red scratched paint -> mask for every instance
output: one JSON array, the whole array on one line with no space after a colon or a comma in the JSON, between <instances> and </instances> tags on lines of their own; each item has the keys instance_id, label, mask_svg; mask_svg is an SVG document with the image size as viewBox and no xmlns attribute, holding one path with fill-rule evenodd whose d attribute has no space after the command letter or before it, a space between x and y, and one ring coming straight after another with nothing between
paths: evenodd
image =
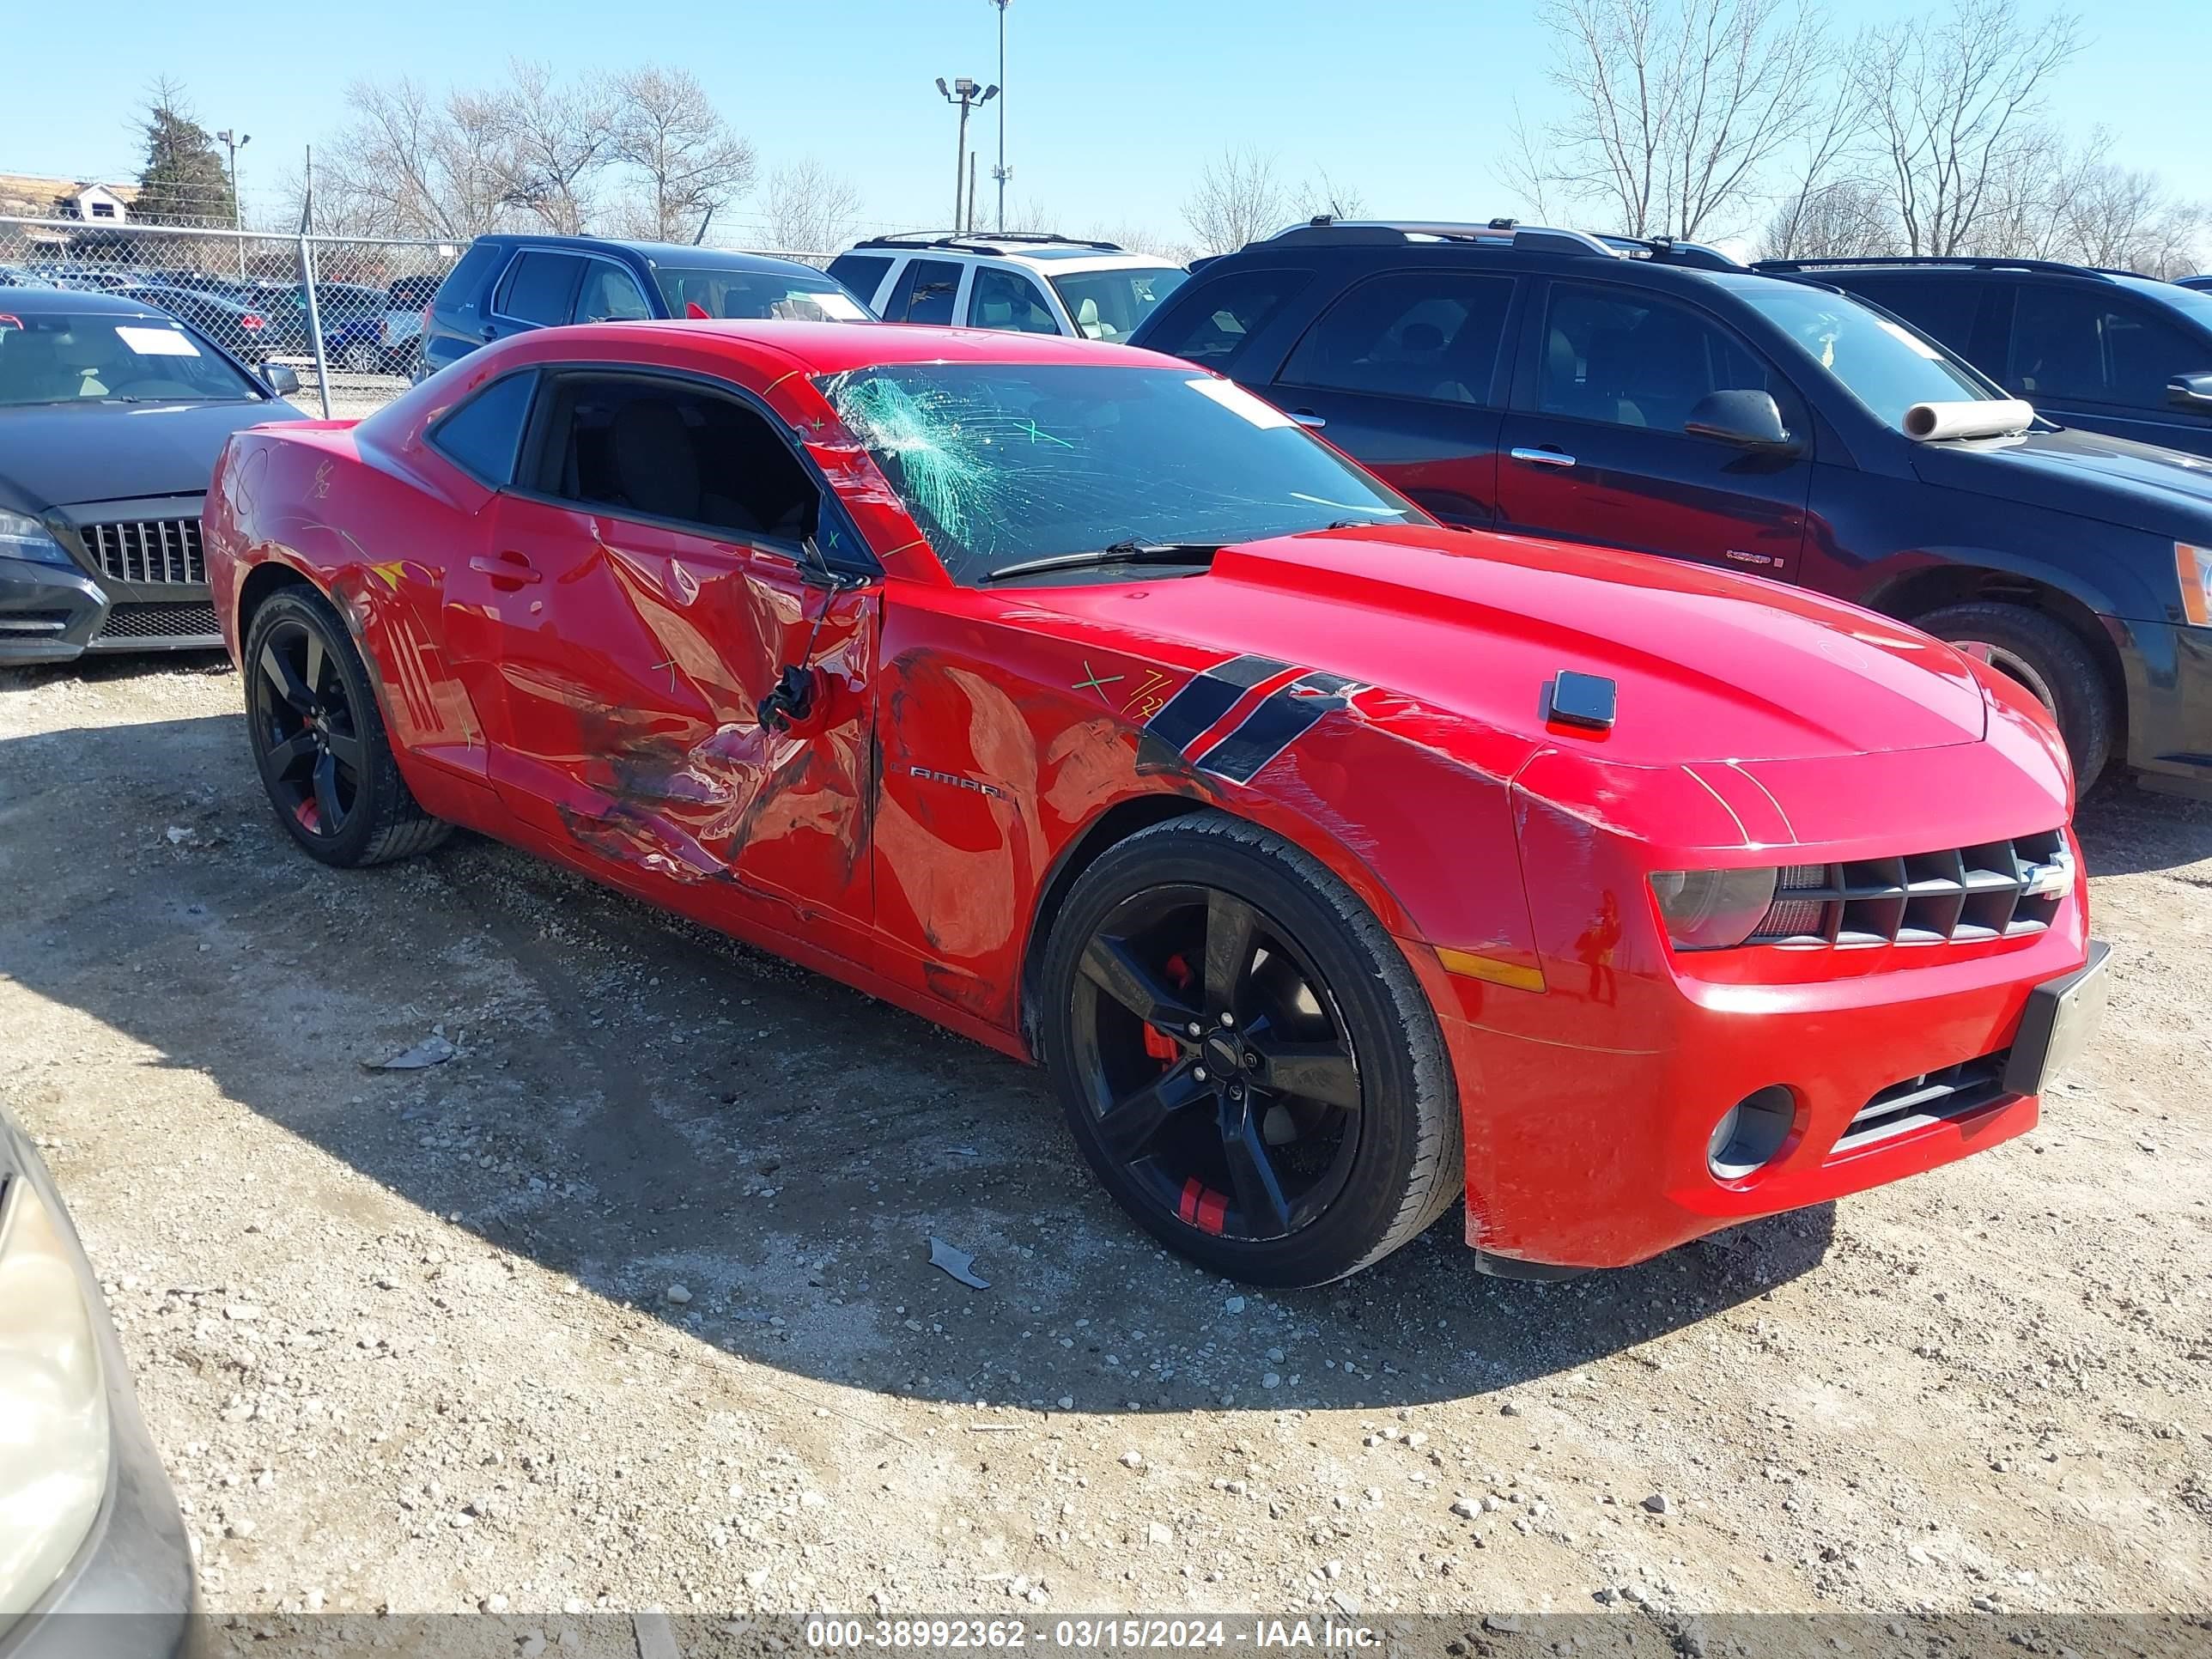
<instances>
[{"instance_id":1,"label":"red scratched paint","mask_svg":"<svg viewBox=\"0 0 2212 1659\"><path fill-rule=\"evenodd\" d=\"M893 490L814 389L813 374L891 361L1164 362L1082 341L880 326L673 323L535 331L483 349L358 425L301 423L234 437L208 499L209 570L234 657L240 592L281 566L336 599L365 650L404 772L423 806L776 951L1013 1054L1029 1057L1021 990L1041 892L1085 833L1119 805L1156 794L1224 808L1285 836L1334 870L1398 939L1441 1019L1464 1100L1470 1243L1533 1262L1619 1266L1747 1217L1822 1200L1938 1165L2030 1127L2038 1102L2017 1097L1840 1161L1827 1152L1851 1114L1881 1086L2007 1042L2031 988L2084 962L2088 918L2080 889L2045 934L1954 948L1676 955L1665 944L1646 880L1653 869L1824 861L1973 845L2067 823L2072 784L2049 726L2013 691L1945 647L1851 607L1705 568L1541 542L1416 527L1337 531L1225 550L1205 576L975 591L953 585ZM780 665L796 659L823 600L783 554L483 489L423 444L426 425L492 375L532 361L640 364L719 377L751 392L789 424L884 567L883 577L827 605L812 718L792 731L763 732L755 714ZM1356 689L1244 787L1200 771L1142 728L1189 676L1243 652L1336 673ZM1798 1141L1756 1182L1723 1186L1706 1173L1706 1136L1729 1103L1774 1082L1799 1093ZM1621 713L1603 734L1545 722L1540 688L1563 667L1613 677ZM1539 990L1448 972L1438 949L1488 958ZM519 580L511 553L553 575Z\"/></svg>"}]
</instances>

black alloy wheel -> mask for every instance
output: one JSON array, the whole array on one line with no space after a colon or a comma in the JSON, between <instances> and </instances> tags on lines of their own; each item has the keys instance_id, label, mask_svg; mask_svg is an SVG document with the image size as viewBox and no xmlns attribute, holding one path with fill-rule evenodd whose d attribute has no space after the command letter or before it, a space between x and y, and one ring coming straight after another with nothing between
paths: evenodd
<instances>
[{"instance_id":1,"label":"black alloy wheel","mask_svg":"<svg viewBox=\"0 0 2212 1659\"><path fill-rule=\"evenodd\" d=\"M1255 1243L1279 1239L1310 1224L1341 1191L1358 1149L1362 1089L1352 1043L1324 979L1279 927L1235 893L1181 884L1147 889L1121 901L1084 951L1074 1007L1074 1054L1102 1139L1147 1199L1208 1234Z\"/></svg>"},{"instance_id":2,"label":"black alloy wheel","mask_svg":"<svg viewBox=\"0 0 2212 1659\"><path fill-rule=\"evenodd\" d=\"M341 618L328 600L302 584L268 597L252 615L242 653L249 744L271 805L294 841L320 861L348 868L372 865L426 849L444 838L450 826L422 811L410 791L392 755L368 670Z\"/></svg>"},{"instance_id":3,"label":"black alloy wheel","mask_svg":"<svg viewBox=\"0 0 2212 1659\"><path fill-rule=\"evenodd\" d=\"M1407 1243L1446 1209L1459 1193L1465 1163L1455 1085L1437 1021L1403 952L1358 899L1309 854L1245 821L1203 810L1153 825L1108 848L1078 877L1056 916L1040 969L1039 1044L1079 1146L1112 1196L1162 1242L1212 1271L1261 1285L1314 1285L1358 1270Z\"/></svg>"},{"instance_id":4,"label":"black alloy wheel","mask_svg":"<svg viewBox=\"0 0 2212 1659\"><path fill-rule=\"evenodd\" d=\"M283 617L263 633L258 650L248 665L250 701L258 759L273 802L308 836L339 841L360 799L367 757L347 688L318 631L303 620Z\"/></svg>"}]
</instances>

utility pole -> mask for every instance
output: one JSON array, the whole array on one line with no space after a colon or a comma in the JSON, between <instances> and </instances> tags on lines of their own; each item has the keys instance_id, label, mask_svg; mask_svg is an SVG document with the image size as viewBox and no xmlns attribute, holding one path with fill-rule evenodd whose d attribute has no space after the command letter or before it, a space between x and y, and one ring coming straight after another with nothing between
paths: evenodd
<instances>
[{"instance_id":1,"label":"utility pole","mask_svg":"<svg viewBox=\"0 0 2212 1659\"><path fill-rule=\"evenodd\" d=\"M1006 229L1006 191L1011 172L1006 159L1006 102L1002 97L998 121L998 158L994 174L997 187L996 230L1003 234ZM999 48L1000 86L1002 90L1006 82L1006 15L1012 0L991 0L999 11Z\"/></svg>"},{"instance_id":2,"label":"utility pole","mask_svg":"<svg viewBox=\"0 0 2212 1659\"><path fill-rule=\"evenodd\" d=\"M228 147L229 181L234 198L234 228L237 234L234 243L238 274L242 278L246 275L242 231L242 206L238 186L237 151L250 143L252 136L227 129L216 133L215 137Z\"/></svg>"},{"instance_id":3,"label":"utility pole","mask_svg":"<svg viewBox=\"0 0 2212 1659\"><path fill-rule=\"evenodd\" d=\"M966 132L970 110L991 100L1000 92L998 86L981 87L970 77L960 76L949 88L944 77L938 77L935 85L947 101L957 105L959 111L955 179L955 210L951 227L955 235L962 233L963 198L969 190L966 175L969 171Z\"/></svg>"}]
</instances>

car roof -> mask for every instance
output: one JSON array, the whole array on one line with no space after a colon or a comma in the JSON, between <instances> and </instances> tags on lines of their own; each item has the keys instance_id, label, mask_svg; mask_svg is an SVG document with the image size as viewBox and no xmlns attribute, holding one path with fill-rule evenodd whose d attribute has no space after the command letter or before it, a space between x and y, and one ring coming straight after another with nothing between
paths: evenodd
<instances>
[{"instance_id":1,"label":"car roof","mask_svg":"<svg viewBox=\"0 0 2212 1659\"><path fill-rule=\"evenodd\" d=\"M796 362L803 374L831 374L877 366L934 363L978 363L1171 368L1195 374L1204 373L1175 358L1120 345L1054 335L915 325L743 319L641 322L586 325L564 331L533 331L513 338L542 342L563 336L588 337L593 347L633 343L648 331L678 331L715 343L739 343L775 352Z\"/></svg>"},{"instance_id":2,"label":"car roof","mask_svg":"<svg viewBox=\"0 0 2212 1659\"><path fill-rule=\"evenodd\" d=\"M122 297L110 292L33 288L0 289L0 309L16 314L112 314L121 316L150 316L161 314L143 301Z\"/></svg>"},{"instance_id":3,"label":"car roof","mask_svg":"<svg viewBox=\"0 0 2212 1659\"><path fill-rule=\"evenodd\" d=\"M638 256L656 265L674 264L693 269L720 269L784 272L795 268L822 275L818 269L801 261L780 256L684 244L527 233L492 233L478 238L478 241L508 246L527 246L571 249L581 252L626 252Z\"/></svg>"}]
</instances>

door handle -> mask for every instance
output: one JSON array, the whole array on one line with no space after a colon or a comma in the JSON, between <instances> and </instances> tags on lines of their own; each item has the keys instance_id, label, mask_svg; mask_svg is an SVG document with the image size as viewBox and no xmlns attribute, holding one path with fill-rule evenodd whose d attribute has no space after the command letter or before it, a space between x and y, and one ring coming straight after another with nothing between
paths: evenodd
<instances>
[{"instance_id":1,"label":"door handle","mask_svg":"<svg viewBox=\"0 0 2212 1659\"><path fill-rule=\"evenodd\" d=\"M1577 464L1574 456L1553 447L1516 447L1510 448L1510 456L1515 460L1535 465L1559 469L1571 468Z\"/></svg>"},{"instance_id":2,"label":"door handle","mask_svg":"<svg viewBox=\"0 0 2212 1659\"><path fill-rule=\"evenodd\" d=\"M487 343L492 342L498 337L495 325L485 323L481 331L483 340Z\"/></svg>"},{"instance_id":3,"label":"door handle","mask_svg":"<svg viewBox=\"0 0 2212 1659\"><path fill-rule=\"evenodd\" d=\"M488 576L495 587L514 589L541 581L542 576L520 553L506 550L495 557L481 555L472 556L468 562L471 571Z\"/></svg>"},{"instance_id":4,"label":"door handle","mask_svg":"<svg viewBox=\"0 0 2212 1659\"><path fill-rule=\"evenodd\" d=\"M1309 409L1302 408L1288 411L1293 422L1304 427L1313 429L1323 428L1327 424L1327 418Z\"/></svg>"}]
</instances>

